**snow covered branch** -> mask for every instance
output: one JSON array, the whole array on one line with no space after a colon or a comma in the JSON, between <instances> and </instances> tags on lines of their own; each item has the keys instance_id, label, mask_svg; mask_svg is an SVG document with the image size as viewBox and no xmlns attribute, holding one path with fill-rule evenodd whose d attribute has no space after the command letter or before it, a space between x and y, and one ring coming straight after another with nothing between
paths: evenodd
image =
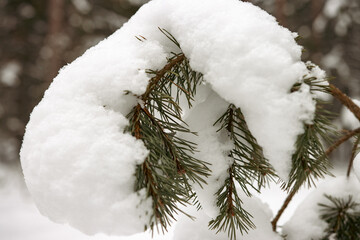
<instances>
[{"instance_id":1,"label":"snow covered branch","mask_svg":"<svg viewBox=\"0 0 360 240\"><path fill-rule=\"evenodd\" d=\"M40 211L56 222L67 223L88 234L103 232L108 234L131 235L148 228L166 231L181 212L189 218L197 217L199 237L192 236L191 240L206 239L235 239L238 234L244 234L242 239L265 239L278 240L282 237L270 229L276 230L277 222L296 191L303 185L312 186L317 178L322 178L329 172L327 155L343 142L359 133L357 129L345 136L325 152L322 143L331 140L333 130L329 116L323 107L322 97L330 92L347 106L360 118L360 109L334 86L328 84L324 71L310 62L301 62L302 49L295 41L296 34L278 25L274 18L255 6L236 0L153 0L143 6L131 20L111 36L62 69L30 117L21 151L21 159L26 183ZM271 224L271 215L264 204L252 195L253 191L261 192L266 183L278 179L290 194ZM198 212L187 208L195 198L198 204Z\"/></svg>"}]
</instances>

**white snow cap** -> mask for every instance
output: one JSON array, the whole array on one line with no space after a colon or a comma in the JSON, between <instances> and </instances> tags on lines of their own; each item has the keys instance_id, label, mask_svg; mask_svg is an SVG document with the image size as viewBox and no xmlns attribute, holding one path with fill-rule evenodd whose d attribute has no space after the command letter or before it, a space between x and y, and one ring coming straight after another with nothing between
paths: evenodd
<instances>
[{"instance_id":1,"label":"white snow cap","mask_svg":"<svg viewBox=\"0 0 360 240\"><path fill-rule=\"evenodd\" d=\"M298 92L290 93L291 87L308 73L305 64L300 60L301 48L294 40L291 32L277 24L276 20L258 7L236 0L154 0L143 6L122 28L61 70L32 114L25 135L20 155L26 183L40 211L56 222L66 222L89 235L98 232L123 235L142 232L152 210L151 200L147 199L143 191L134 192L136 165L143 162L148 152L143 143L123 131L128 122L125 117L136 103L136 98L124 94L125 90L140 95L145 91L150 76L146 74L145 69L161 69L166 63L172 44L157 28L164 28L178 40L193 69L204 74L205 80L222 101L232 103L241 108L250 130L263 148L265 155L283 179L287 178L291 165L291 158L297 136L303 132L303 123L313 120L314 104L308 87L304 86ZM213 152L227 151L227 143L219 144L209 138L209 144L220 147ZM217 138L216 134L212 134L203 128L202 137ZM142 42L135 39L138 34L148 39ZM212 107L203 108L211 113ZM203 121L202 116L198 116L198 121Z\"/></svg>"}]
</instances>

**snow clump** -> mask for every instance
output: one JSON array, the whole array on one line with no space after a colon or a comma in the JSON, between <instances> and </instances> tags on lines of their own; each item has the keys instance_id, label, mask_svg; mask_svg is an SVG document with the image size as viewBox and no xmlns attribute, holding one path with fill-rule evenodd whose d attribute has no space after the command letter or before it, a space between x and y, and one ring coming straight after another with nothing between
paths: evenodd
<instances>
[{"instance_id":1,"label":"snow clump","mask_svg":"<svg viewBox=\"0 0 360 240\"><path fill-rule=\"evenodd\" d=\"M64 67L46 92L42 100L32 113L26 131L20 155L26 183L41 213L56 222L67 223L88 234L99 232L110 234L127 235L143 231L152 211L152 201L145 196L145 191L134 192L136 166L144 161L148 153L143 143L123 131L128 123L126 116L137 103L137 99L131 95L124 95L125 90L140 96L144 92L151 76L146 73L146 69L162 69L171 51L176 51L171 43L157 28L164 28L176 38L194 70L203 73L205 81L219 100L213 102L231 103L241 108L250 130L263 148L264 153L281 178L286 180L291 167L291 156L295 149L294 144L298 135L303 132L303 124L312 120L315 107L308 85L303 84L299 91L291 93L290 88L308 73L306 66L301 60L301 47L296 44L293 33L277 24L276 19L252 4L234 0L154 0L146 4L120 29L70 64ZM198 147L205 151L211 145L215 154L219 155L230 147L225 143L216 143L222 140L210 129L202 129L200 137L209 138L207 144ZM205 107L212 99L204 100L203 108L209 116L217 116L212 107ZM204 121L200 114L195 117L188 116L189 122ZM217 172L219 185L223 178L219 175L226 174L224 166ZM148 40L138 41L134 36L143 36ZM218 161L229 164L226 156Z\"/></svg>"}]
</instances>

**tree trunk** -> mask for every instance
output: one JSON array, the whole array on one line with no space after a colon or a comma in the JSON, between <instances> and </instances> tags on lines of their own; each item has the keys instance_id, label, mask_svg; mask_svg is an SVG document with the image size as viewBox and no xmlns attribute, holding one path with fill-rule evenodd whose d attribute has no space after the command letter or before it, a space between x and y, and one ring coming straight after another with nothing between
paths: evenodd
<instances>
[{"instance_id":1,"label":"tree trunk","mask_svg":"<svg viewBox=\"0 0 360 240\"><path fill-rule=\"evenodd\" d=\"M58 71L62 65L62 56L63 44L61 39L63 32L63 28L64 12L65 4L64 0L49 0L48 11L48 17L49 21L47 38L47 44L51 53L51 57L48 64L48 71L46 77L46 83L50 83L55 76L57 75Z\"/></svg>"}]
</instances>

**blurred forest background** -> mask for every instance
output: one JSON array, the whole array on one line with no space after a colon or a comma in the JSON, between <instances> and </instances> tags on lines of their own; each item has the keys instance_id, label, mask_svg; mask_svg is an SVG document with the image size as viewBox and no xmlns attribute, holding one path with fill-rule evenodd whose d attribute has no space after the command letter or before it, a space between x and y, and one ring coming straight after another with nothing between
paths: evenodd
<instances>
[{"instance_id":1,"label":"blurred forest background","mask_svg":"<svg viewBox=\"0 0 360 240\"><path fill-rule=\"evenodd\" d=\"M29 0L25 1L17 0L0 0L0 162L2 166L19 168L19 151L26 123L33 108L41 99L45 91L62 66L71 62L89 48L121 27L147 0ZM306 50L303 54L304 60L310 60L319 65L331 76L335 77L333 83L353 98L360 98L360 0L247 0L276 16L280 24L294 32L298 32L301 37L300 44L304 46ZM333 107L335 111L339 112L340 104L334 102Z\"/></svg>"}]
</instances>

